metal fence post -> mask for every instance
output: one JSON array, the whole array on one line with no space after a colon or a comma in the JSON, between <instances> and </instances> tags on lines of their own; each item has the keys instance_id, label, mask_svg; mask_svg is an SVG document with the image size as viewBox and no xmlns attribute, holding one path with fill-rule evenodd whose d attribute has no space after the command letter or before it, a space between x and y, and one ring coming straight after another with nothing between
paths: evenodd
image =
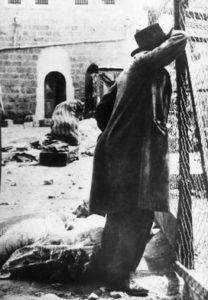
<instances>
[{"instance_id":1,"label":"metal fence post","mask_svg":"<svg viewBox=\"0 0 208 300\"><path fill-rule=\"evenodd\" d=\"M2 163L2 156L1 152L2 154L2 148L1 150L2 145L1 138L1 132L2 118L2 111L0 107L0 193L1 191L1 177Z\"/></svg>"},{"instance_id":2,"label":"metal fence post","mask_svg":"<svg viewBox=\"0 0 208 300\"><path fill-rule=\"evenodd\" d=\"M190 269L194 269L194 258L193 235L192 209L191 190L191 180L189 158L190 145L188 133L188 114L187 110L188 104L188 96L187 64L186 55L185 53L176 59L176 70L177 92L178 127L179 133L179 198L177 222L177 242L176 249L177 257L184 266ZM188 5L187 0L174 0L174 15L175 29L180 29L184 30L185 28L184 20L185 16L184 8Z\"/></svg>"}]
</instances>

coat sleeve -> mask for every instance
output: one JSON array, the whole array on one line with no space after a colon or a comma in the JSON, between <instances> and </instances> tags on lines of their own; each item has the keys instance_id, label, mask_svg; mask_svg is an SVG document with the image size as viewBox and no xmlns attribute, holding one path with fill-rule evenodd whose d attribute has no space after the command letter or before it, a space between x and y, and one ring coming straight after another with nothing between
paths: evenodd
<instances>
[{"instance_id":1,"label":"coat sleeve","mask_svg":"<svg viewBox=\"0 0 208 300\"><path fill-rule=\"evenodd\" d=\"M117 83L114 83L109 90L102 98L99 104L97 105L95 114L95 118L98 126L101 131L104 131L111 116L115 102L116 98L117 90Z\"/></svg>"},{"instance_id":2,"label":"coat sleeve","mask_svg":"<svg viewBox=\"0 0 208 300\"><path fill-rule=\"evenodd\" d=\"M163 68L163 67L168 65L169 64L181 54L182 54L185 49L185 48L187 41L187 37L184 31L176 30L172 30L172 31L168 39L158 47L150 51L143 52L139 57L139 61L141 58L143 62L147 67L148 64L148 68L154 69Z\"/></svg>"}]
</instances>

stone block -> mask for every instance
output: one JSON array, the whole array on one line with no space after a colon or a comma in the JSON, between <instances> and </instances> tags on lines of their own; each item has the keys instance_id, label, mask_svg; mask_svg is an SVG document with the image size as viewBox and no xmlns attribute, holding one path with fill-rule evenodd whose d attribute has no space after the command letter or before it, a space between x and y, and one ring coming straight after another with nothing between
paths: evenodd
<instances>
[{"instance_id":1,"label":"stone block","mask_svg":"<svg viewBox=\"0 0 208 300\"><path fill-rule=\"evenodd\" d=\"M65 166L72 161L72 156L71 152L49 152L43 151L39 153L41 154L40 155L39 160L40 165L47 166L56 167L60 167ZM74 159L74 154L73 157Z\"/></svg>"}]
</instances>

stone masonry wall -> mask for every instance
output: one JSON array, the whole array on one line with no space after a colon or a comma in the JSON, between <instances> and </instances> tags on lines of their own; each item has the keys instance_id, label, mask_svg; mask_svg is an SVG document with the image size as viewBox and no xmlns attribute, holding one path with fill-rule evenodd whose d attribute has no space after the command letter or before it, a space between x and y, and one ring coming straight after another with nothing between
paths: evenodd
<instances>
[{"instance_id":1,"label":"stone masonry wall","mask_svg":"<svg viewBox=\"0 0 208 300\"><path fill-rule=\"evenodd\" d=\"M35 5L35 0L21 0L21 5L8 4L8 0L0 0L0 85L2 88L2 94L4 106L10 117L20 114L35 113L37 102L37 82L38 74L37 67L39 56L44 48L51 47L61 47L67 51L71 67L71 74L76 98L82 99L84 96L84 78L87 67L92 63L96 63L100 66L118 66L122 67L124 60L133 48L129 43L129 37L133 38L136 29L147 25L147 12L141 12L141 8L140 1L130 0L116 0L115 5L104 5L102 0L88 0L88 5L75 5L75 0L49 0L49 5Z\"/></svg>"},{"instance_id":2,"label":"stone masonry wall","mask_svg":"<svg viewBox=\"0 0 208 300\"><path fill-rule=\"evenodd\" d=\"M0 82L2 89L2 96L5 110L9 113L9 117L14 118L15 115L27 114L30 112L34 112L35 108L36 98L37 75L36 70L36 66L40 49L27 49L22 51L10 50L4 51L0 51Z\"/></svg>"},{"instance_id":3,"label":"stone masonry wall","mask_svg":"<svg viewBox=\"0 0 208 300\"><path fill-rule=\"evenodd\" d=\"M5 110L7 111L10 118L15 119L19 116L26 115L30 113L35 114L37 98L37 63L42 50L46 48L35 48L2 50L0 52L0 84L2 88L2 96ZM75 98L83 99L84 95L85 74L86 70L91 63L95 63L99 66L111 66L122 67L124 61L124 57L128 58L130 53L126 53L126 40L120 40L120 41L89 43L83 43L64 45L61 47L67 51L71 67L71 73L74 90ZM51 46L54 48L57 46ZM51 71L55 71L52 68Z\"/></svg>"},{"instance_id":4,"label":"stone masonry wall","mask_svg":"<svg viewBox=\"0 0 208 300\"><path fill-rule=\"evenodd\" d=\"M49 0L49 5L35 5L35 0L21 0L22 4L8 4L8 0L1 0L0 5L0 47L24 46L29 45L39 45L47 43L70 42L70 41L99 39L124 37L126 32L126 27L131 27L134 32L136 28L146 25L146 14L141 12L141 6L140 1L128 0L116 0L116 5L105 5L102 0L88 0L88 5L75 5L75 0Z\"/></svg>"}]
</instances>

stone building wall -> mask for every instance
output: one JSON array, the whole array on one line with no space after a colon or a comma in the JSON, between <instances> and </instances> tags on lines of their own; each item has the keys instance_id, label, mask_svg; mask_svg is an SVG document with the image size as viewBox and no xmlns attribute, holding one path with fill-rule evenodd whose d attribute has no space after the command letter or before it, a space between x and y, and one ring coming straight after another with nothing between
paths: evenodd
<instances>
[{"instance_id":1,"label":"stone building wall","mask_svg":"<svg viewBox=\"0 0 208 300\"><path fill-rule=\"evenodd\" d=\"M36 47L17 49L4 50L0 51L0 77L2 89L2 96L5 110L9 112L9 116L14 116L18 111L18 114L27 114L31 112L38 115L38 118L44 118L44 80L47 74L54 71L60 71L64 76L69 84L67 96L69 100L74 97L82 100L84 96L85 73L88 67L91 63L95 63L99 66L111 66L122 67L124 62L124 57L129 56L126 52L126 40L104 42L68 44L60 46ZM67 54L65 61L59 66L61 59L51 59L50 64L46 60L40 61L41 54L47 51L49 53L55 51L54 53L59 53L60 49ZM61 70L63 64L68 64L68 71Z\"/></svg>"},{"instance_id":2,"label":"stone building wall","mask_svg":"<svg viewBox=\"0 0 208 300\"><path fill-rule=\"evenodd\" d=\"M34 0L19 0L22 4L8 4L11 0L1 0L0 5L0 83L5 110L12 116L18 114L25 114L32 112L39 119L44 117L44 79L49 72L58 71L65 77L67 88L67 99L73 98L84 99L84 83L85 73L90 63L95 63L99 66L123 66L125 60L136 45L133 39L135 29L147 25L147 12L142 10L139 1L129 0L115 0L115 5L104 4L102 0L88 0L88 5L75 5L75 1L82 0L48 0L48 5L36 5Z\"/></svg>"},{"instance_id":3,"label":"stone building wall","mask_svg":"<svg viewBox=\"0 0 208 300\"><path fill-rule=\"evenodd\" d=\"M75 1L84 1L82 0L47 0L49 5L39 5L35 4L36 0L19 0L22 4L8 4L9 1L17 1L15 0L1 0L0 5L0 36L1 48L14 46L37 45L48 43L68 42L77 40L115 38L123 37L125 34L126 27L131 26L135 29L135 26L142 26L146 21L146 15L141 13L141 8L140 1L128 0L115 0L115 5L103 4L103 0L88 0L88 5L75 5Z\"/></svg>"},{"instance_id":4,"label":"stone building wall","mask_svg":"<svg viewBox=\"0 0 208 300\"><path fill-rule=\"evenodd\" d=\"M40 49L28 49L22 50L10 49L12 50L0 51L0 84L2 88L2 96L4 107L6 111L10 112L9 116L12 117L18 112L27 112L31 111L34 112L36 103L36 98L37 76L36 68L39 52L40 54Z\"/></svg>"}]
</instances>

